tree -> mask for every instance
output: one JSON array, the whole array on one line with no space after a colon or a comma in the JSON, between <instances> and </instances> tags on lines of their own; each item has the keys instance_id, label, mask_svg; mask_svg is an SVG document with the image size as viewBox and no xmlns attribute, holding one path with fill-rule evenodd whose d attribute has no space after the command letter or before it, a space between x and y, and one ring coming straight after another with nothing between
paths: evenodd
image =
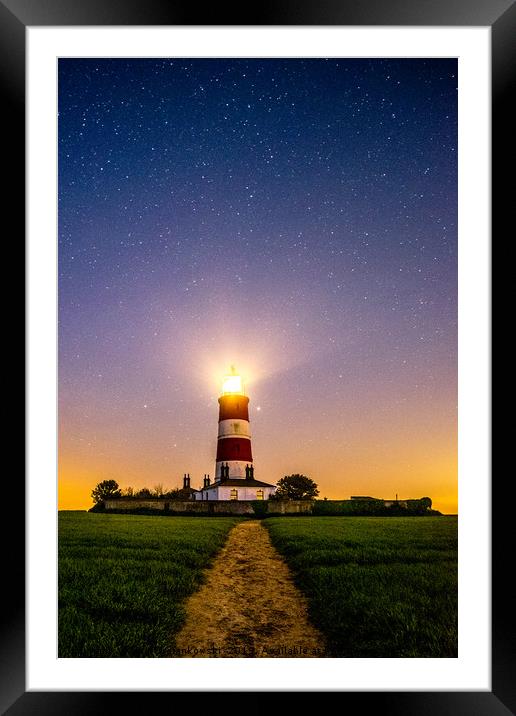
<instances>
[{"instance_id":1,"label":"tree","mask_svg":"<svg viewBox=\"0 0 516 716\"><path fill-rule=\"evenodd\" d=\"M173 488L163 493L163 496L169 498L178 498L180 495L180 489L178 488Z\"/></svg>"},{"instance_id":2,"label":"tree","mask_svg":"<svg viewBox=\"0 0 516 716\"><path fill-rule=\"evenodd\" d=\"M317 485L311 478L301 474L291 474L280 479L277 484L277 489L275 494L276 498L283 499L297 500L310 499L314 499L319 493Z\"/></svg>"},{"instance_id":3,"label":"tree","mask_svg":"<svg viewBox=\"0 0 516 716\"><path fill-rule=\"evenodd\" d=\"M148 488L144 487L137 492L135 496L138 497L150 497L152 496L151 492Z\"/></svg>"},{"instance_id":4,"label":"tree","mask_svg":"<svg viewBox=\"0 0 516 716\"><path fill-rule=\"evenodd\" d=\"M91 494L92 499L96 504L108 498L117 497L121 496L121 492L118 483L114 480L104 480L96 485L94 489Z\"/></svg>"}]
</instances>

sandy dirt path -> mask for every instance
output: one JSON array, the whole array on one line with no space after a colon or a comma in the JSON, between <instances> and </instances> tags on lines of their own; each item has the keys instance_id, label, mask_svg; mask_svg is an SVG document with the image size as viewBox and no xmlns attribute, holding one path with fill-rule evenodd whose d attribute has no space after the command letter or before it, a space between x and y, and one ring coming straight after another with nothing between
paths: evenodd
<instances>
[{"instance_id":1,"label":"sandy dirt path","mask_svg":"<svg viewBox=\"0 0 516 716\"><path fill-rule=\"evenodd\" d=\"M287 565L272 545L268 533L259 520L249 520L238 524L231 530L227 543L217 557L212 567L206 574L206 583L186 601L187 621L176 638L176 648L170 656L200 658L234 657L265 658L311 658L324 656L324 641L322 636L310 623L307 616L306 600L295 586Z\"/></svg>"}]
</instances>

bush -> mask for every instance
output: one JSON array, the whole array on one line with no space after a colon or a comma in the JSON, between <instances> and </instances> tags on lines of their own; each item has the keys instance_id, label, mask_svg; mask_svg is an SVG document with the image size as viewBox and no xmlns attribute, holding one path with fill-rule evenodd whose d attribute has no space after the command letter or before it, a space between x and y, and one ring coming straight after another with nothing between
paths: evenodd
<instances>
[{"instance_id":1,"label":"bush","mask_svg":"<svg viewBox=\"0 0 516 716\"><path fill-rule=\"evenodd\" d=\"M407 505L394 503L387 507L382 500L377 499L365 500L315 500L312 515L318 515L336 516L343 515L366 516L404 516L427 515L440 515L440 512L430 509L431 502L430 498L423 498L404 501Z\"/></svg>"},{"instance_id":2,"label":"bush","mask_svg":"<svg viewBox=\"0 0 516 716\"><path fill-rule=\"evenodd\" d=\"M105 512L105 503L103 502L97 502L94 506L89 509L89 512L99 513L101 512Z\"/></svg>"},{"instance_id":3,"label":"bush","mask_svg":"<svg viewBox=\"0 0 516 716\"><path fill-rule=\"evenodd\" d=\"M264 517L268 511L267 502L262 500L254 500L252 503L253 512L256 516L260 517Z\"/></svg>"},{"instance_id":4,"label":"bush","mask_svg":"<svg viewBox=\"0 0 516 716\"><path fill-rule=\"evenodd\" d=\"M312 515L326 515L330 516L349 515L354 515L358 516L365 515L377 515L387 512L382 500L344 500L340 501L332 500L315 500Z\"/></svg>"}]
</instances>

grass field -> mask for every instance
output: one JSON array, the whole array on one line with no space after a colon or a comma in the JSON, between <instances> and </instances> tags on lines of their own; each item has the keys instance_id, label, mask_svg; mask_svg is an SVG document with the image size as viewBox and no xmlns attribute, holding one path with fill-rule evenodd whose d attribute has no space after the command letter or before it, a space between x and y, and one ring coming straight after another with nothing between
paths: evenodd
<instances>
[{"instance_id":1,"label":"grass field","mask_svg":"<svg viewBox=\"0 0 516 716\"><path fill-rule=\"evenodd\" d=\"M171 640L183 623L182 601L199 587L202 573L225 542L229 531L240 519L231 517L209 518L111 515L66 511L59 513L59 657L165 657L172 646Z\"/></svg>"},{"instance_id":2,"label":"grass field","mask_svg":"<svg viewBox=\"0 0 516 716\"><path fill-rule=\"evenodd\" d=\"M273 543L289 564L299 587L308 598L310 618L327 638L330 657L457 657L457 517L295 517L267 518L263 523L269 530Z\"/></svg>"}]
</instances>

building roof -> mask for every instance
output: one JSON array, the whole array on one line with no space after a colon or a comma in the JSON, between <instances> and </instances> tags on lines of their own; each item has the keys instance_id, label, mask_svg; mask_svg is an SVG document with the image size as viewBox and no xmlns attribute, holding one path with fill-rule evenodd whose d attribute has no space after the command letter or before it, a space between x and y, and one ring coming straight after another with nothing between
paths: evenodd
<instances>
[{"instance_id":1,"label":"building roof","mask_svg":"<svg viewBox=\"0 0 516 716\"><path fill-rule=\"evenodd\" d=\"M204 487L199 490L200 491L208 490L217 487L227 486L232 487L276 487L273 485L253 479L248 479L240 478L231 479L231 478L224 481L217 481L211 484L207 487Z\"/></svg>"}]
</instances>

